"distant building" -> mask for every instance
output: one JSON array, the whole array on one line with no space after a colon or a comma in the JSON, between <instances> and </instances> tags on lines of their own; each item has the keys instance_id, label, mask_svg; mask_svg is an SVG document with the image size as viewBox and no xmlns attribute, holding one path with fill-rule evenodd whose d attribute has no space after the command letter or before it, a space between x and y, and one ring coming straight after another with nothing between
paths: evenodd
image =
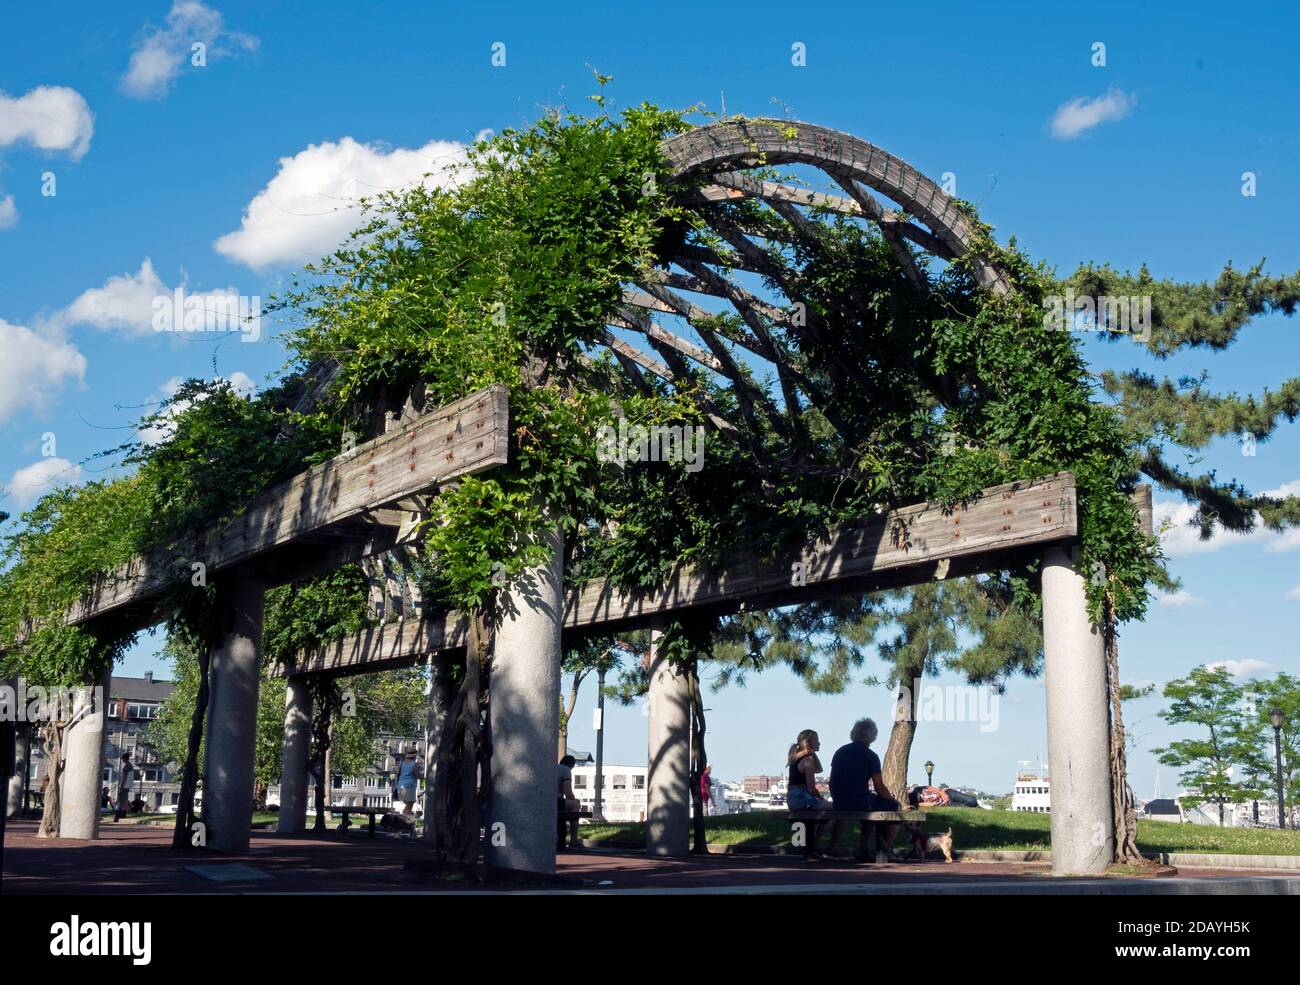
<instances>
[{"instance_id":1,"label":"distant building","mask_svg":"<svg viewBox=\"0 0 1300 985\"><path fill-rule=\"evenodd\" d=\"M120 771L120 756L129 753L136 770L132 798L142 800L146 811L157 811L177 803L180 785L171 768L160 760L157 750L146 740L146 729L156 717L163 702L175 688L171 682L155 680L151 671L141 677L112 677L104 733L104 767L102 784L109 792L111 801L115 801ZM48 770L43 744L38 735L33 737L29 766L29 791L37 791Z\"/></svg>"},{"instance_id":2,"label":"distant building","mask_svg":"<svg viewBox=\"0 0 1300 985\"><path fill-rule=\"evenodd\" d=\"M602 814L606 821L645 821L647 812L647 782L648 768L644 766L603 765ZM595 765L578 765L573 768L572 782L574 794L584 810L594 810L595 798Z\"/></svg>"},{"instance_id":3,"label":"distant building","mask_svg":"<svg viewBox=\"0 0 1300 985\"><path fill-rule=\"evenodd\" d=\"M773 787L784 783L784 777L777 775L751 775L743 778L741 785L743 791L748 794L767 793L771 791Z\"/></svg>"},{"instance_id":4,"label":"distant building","mask_svg":"<svg viewBox=\"0 0 1300 985\"><path fill-rule=\"evenodd\" d=\"M1181 821L1181 813L1175 800L1171 799L1154 799L1146 803L1144 812L1147 819L1177 822Z\"/></svg>"},{"instance_id":5,"label":"distant building","mask_svg":"<svg viewBox=\"0 0 1300 985\"><path fill-rule=\"evenodd\" d=\"M1050 778L1047 774L1027 773L1019 773L1012 795L1011 810L1021 812L1050 813Z\"/></svg>"}]
</instances>

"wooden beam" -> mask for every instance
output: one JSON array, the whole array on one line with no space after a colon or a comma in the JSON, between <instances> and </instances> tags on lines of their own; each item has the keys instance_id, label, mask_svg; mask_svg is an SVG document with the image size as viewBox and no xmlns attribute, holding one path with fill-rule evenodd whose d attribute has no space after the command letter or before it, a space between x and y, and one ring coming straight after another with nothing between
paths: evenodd
<instances>
[{"instance_id":1,"label":"wooden beam","mask_svg":"<svg viewBox=\"0 0 1300 985\"><path fill-rule=\"evenodd\" d=\"M713 201L725 200L740 191L762 199L772 204L785 203L823 209L846 215L866 217L861 206L852 198L818 192L769 181L760 181L742 172L724 172L713 176L718 183L718 191L708 200ZM879 214L870 216L883 228L888 228L911 240L937 256L949 260L955 257L953 249L935 234L910 221L905 214L881 209Z\"/></svg>"},{"instance_id":2,"label":"wooden beam","mask_svg":"<svg viewBox=\"0 0 1300 985\"><path fill-rule=\"evenodd\" d=\"M723 368L722 363L713 355L703 349L665 329L643 314L639 309L626 305L621 308L622 322L621 327L628 327L643 334L648 338L669 348L711 369L721 372Z\"/></svg>"},{"instance_id":3,"label":"wooden beam","mask_svg":"<svg viewBox=\"0 0 1300 985\"><path fill-rule=\"evenodd\" d=\"M662 589L653 593L627 593L602 581L568 591L564 631L583 635L636 628L687 610L707 608L720 612L791 605L832 596L964 576L1011 566L1038 552L1043 545L1078 537L1075 479L1069 472L1043 478L991 487L967 505L948 509L934 502L905 507L859 523L835 527L801 550L767 557L752 553L737 554L716 568L685 567L670 575ZM291 672L347 673L414 664L431 652L463 645L463 618L454 613L407 626L374 631L295 656ZM289 674L289 666L273 670L275 677Z\"/></svg>"},{"instance_id":4,"label":"wooden beam","mask_svg":"<svg viewBox=\"0 0 1300 985\"><path fill-rule=\"evenodd\" d=\"M464 649L467 637L467 622L460 613L442 614L387 623L330 643L298 655L289 663L274 663L268 670L269 677L281 677L306 673L347 675L399 668L417 663L429 655L443 651Z\"/></svg>"},{"instance_id":5,"label":"wooden beam","mask_svg":"<svg viewBox=\"0 0 1300 985\"><path fill-rule=\"evenodd\" d=\"M293 580L287 562L297 561L292 546L334 540L345 544L377 538L372 547L387 539L379 532L400 516L376 510L459 476L473 474L507 463L509 431L507 389L496 384L347 451L257 496L240 516L202 540L141 556L102 576L94 588L66 613L66 622L75 625L112 614L123 615L144 627L155 621L151 603L168 585L191 578L193 563L203 563L208 575L239 564L274 562L281 580ZM307 568L315 570L317 559L304 561ZM363 529L373 524L373 535Z\"/></svg>"},{"instance_id":6,"label":"wooden beam","mask_svg":"<svg viewBox=\"0 0 1300 985\"><path fill-rule=\"evenodd\" d=\"M977 556L990 568L996 568L998 553L1078 536L1074 477L1066 472L1030 482L1013 483L984 490L978 500L950 511L933 502L903 508L861 523L833 528L821 539L793 555L770 559L747 555L732 558L716 569L686 568L673 573L660 591L650 595L628 594L602 582L569 593L565 627L621 626L706 605L734 602L792 605L822 585L874 576L884 572L911 569L919 581L928 581L943 561Z\"/></svg>"}]
</instances>

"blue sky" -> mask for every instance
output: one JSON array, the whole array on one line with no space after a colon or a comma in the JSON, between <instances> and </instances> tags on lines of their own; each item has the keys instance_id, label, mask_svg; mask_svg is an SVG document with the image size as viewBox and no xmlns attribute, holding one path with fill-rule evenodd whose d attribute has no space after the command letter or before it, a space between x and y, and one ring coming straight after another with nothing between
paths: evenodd
<instances>
[{"instance_id":1,"label":"blue sky","mask_svg":"<svg viewBox=\"0 0 1300 985\"><path fill-rule=\"evenodd\" d=\"M151 297L175 289L269 297L303 261L331 248L352 219L351 200L440 168L479 132L530 122L547 106L589 107L593 66L616 79L608 91L618 106L647 102L797 118L854 132L937 177L947 171L999 232L1064 270L1088 258L1190 280L1212 277L1228 259L1243 267L1264 257L1275 274L1300 269L1300 106L1294 98L1296 10L1266 3L1229 16L1175 4L1011 4L997 10L961 2L890 8L753 4L728 16L693 5L350 4L216 3L8 5L0 18L0 316L0 509L20 508L51 481L79 481L105 467L87 457L120 441L177 377L218 373L249 387L263 383L284 361L269 322L260 341L154 333L149 323ZM1232 659L1248 674L1299 669L1300 537L1221 538L1202 546L1176 531L1168 545L1188 596L1154 605L1146 623L1125 628L1120 655L1126 680L1163 682L1201 663ZM709 753L721 778L779 769L785 747L799 728L816 727L834 744L861 713L887 718L889 695L860 685L841 698L813 698L779 670L711 697ZM938 762L937 780L1008 790L1018 761L1046 756L1041 681L1014 680L1001 704L995 732L960 723L922 723L912 763ZM1086 344L1096 366L1150 366L1171 376L1208 370L1219 389L1274 387L1300 367L1296 324L1280 317L1259 320L1230 354L1188 353L1157 367L1129 342ZM1247 458L1229 441L1207 451L1207 462L1261 490L1300 482L1300 429L1291 426ZM1174 736L1154 716L1160 701L1148 698L1129 711L1143 742L1130 764L1137 794L1151 795L1157 768L1149 749ZM644 720L635 708L610 712L607 752L613 762L644 761ZM574 746L592 746L589 684L571 734ZM128 659L123 673L159 669L148 637ZM206 66L191 65L193 42L205 43ZM1257 195L1242 196L1244 171L1255 173ZM1105 44L1105 66L1092 65L1094 41ZM804 44L806 65L791 64L794 44ZM492 65L495 43L504 45L505 65ZM1162 791L1177 787L1165 768Z\"/></svg>"}]
</instances>

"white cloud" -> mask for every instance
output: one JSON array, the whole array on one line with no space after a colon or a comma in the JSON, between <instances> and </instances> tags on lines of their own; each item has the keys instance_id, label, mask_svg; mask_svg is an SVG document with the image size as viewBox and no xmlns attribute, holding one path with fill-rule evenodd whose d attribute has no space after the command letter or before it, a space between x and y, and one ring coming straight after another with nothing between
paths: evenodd
<instances>
[{"instance_id":1,"label":"white cloud","mask_svg":"<svg viewBox=\"0 0 1300 985\"><path fill-rule=\"evenodd\" d=\"M83 479L82 467L63 458L50 457L39 460L31 465L16 470L7 484L7 490L19 509L26 509L46 493L58 486L79 484Z\"/></svg>"},{"instance_id":2,"label":"white cloud","mask_svg":"<svg viewBox=\"0 0 1300 985\"><path fill-rule=\"evenodd\" d=\"M446 187L454 181L454 166L465 161L466 145L452 141L432 141L416 150L401 148L389 150L345 137L339 141L309 145L303 152L279 160L279 171L245 208L239 229L221 236L214 244L216 250L228 258L255 269L280 264L299 264L331 253L361 222L358 200L389 190L411 187L424 180L431 186Z\"/></svg>"},{"instance_id":3,"label":"white cloud","mask_svg":"<svg viewBox=\"0 0 1300 985\"><path fill-rule=\"evenodd\" d=\"M167 16L165 27L155 28L140 39L135 46L129 64L120 84L124 93L136 99L161 99L168 93L185 64L195 57L193 46L197 43L204 45L203 58L208 61L228 57L236 57L242 52L255 50L261 42L254 36L225 30L220 12L195 0L176 0Z\"/></svg>"},{"instance_id":4,"label":"white cloud","mask_svg":"<svg viewBox=\"0 0 1300 985\"><path fill-rule=\"evenodd\" d=\"M1227 669L1231 676L1239 679L1269 669L1272 665L1264 661L1253 659L1244 659L1240 660L1227 660L1208 662L1204 665L1210 671L1222 668Z\"/></svg>"},{"instance_id":5,"label":"white cloud","mask_svg":"<svg viewBox=\"0 0 1300 985\"><path fill-rule=\"evenodd\" d=\"M1287 593L1286 598L1300 600L1300 585L1298 585Z\"/></svg>"},{"instance_id":6,"label":"white cloud","mask_svg":"<svg viewBox=\"0 0 1300 985\"><path fill-rule=\"evenodd\" d=\"M167 312L173 312L175 302L173 288L164 283L149 258L144 258L138 271L110 277L102 286L86 290L66 307L57 311L49 320L50 324L61 329L76 325L119 332L128 337L140 337L159 334L153 323L157 305L164 304ZM185 305L192 303L211 314L211 322L215 330L240 331L241 323L229 312L230 306L216 303L218 298L239 298L238 289L231 287L205 292L191 292L182 288Z\"/></svg>"},{"instance_id":7,"label":"white cloud","mask_svg":"<svg viewBox=\"0 0 1300 985\"><path fill-rule=\"evenodd\" d=\"M58 86L40 86L17 98L10 97L0 90L0 149L22 141L44 151L65 151L74 160L78 160L88 151L94 129L94 118L85 99L74 89Z\"/></svg>"},{"instance_id":8,"label":"white cloud","mask_svg":"<svg viewBox=\"0 0 1300 985\"><path fill-rule=\"evenodd\" d=\"M1136 96L1126 93L1115 87L1111 87L1106 94L1094 98L1076 97L1059 106L1050 122L1051 135L1058 139L1074 139L1104 122L1118 120L1127 117L1136 103Z\"/></svg>"},{"instance_id":9,"label":"white cloud","mask_svg":"<svg viewBox=\"0 0 1300 985\"><path fill-rule=\"evenodd\" d=\"M1171 607L1179 607L1202 604L1205 600L1185 590L1181 590L1171 593L1157 591L1156 596L1157 600L1160 605Z\"/></svg>"},{"instance_id":10,"label":"white cloud","mask_svg":"<svg viewBox=\"0 0 1300 985\"><path fill-rule=\"evenodd\" d=\"M9 229L17 223L18 213L13 196L11 194L0 199L0 230Z\"/></svg>"},{"instance_id":11,"label":"white cloud","mask_svg":"<svg viewBox=\"0 0 1300 985\"><path fill-rule=\"evenodd\" d=\"M0 318L0 422L5 421L19 409L35 412L42 410L55 395L70 381L83 382L87 363L85 357L56 331L48 330L39 333L24 326L11 324Z\"/></svg>"},{"instance_id":12,"label":"white cloud","mask_svg":"<svg viewBox=\"0 0 1300 985\"><path fill-rule=\"evenodd\" d=\"M169 290L155 271L150 259L146 258L137 272L110 277L102 287L88 289L55 316L55 321L64 325L85 325L104 330L118 330L130 335L152 334L151 322L154 298L168 294Z\"/></svg>"},{"instance_id":13,"label":"white cloud","mask_svg":"<svg viewBox=\"0 0 1300 985\"><path fill-rule=\"evenodd\" d=\"M1190 525L1196 509L1190 503L1158 499L1154 504L1154 522L1167 556L1176 557L1216 552L1226 547L1249 543L1260 544L1273 554L1300 549L1300 528L1292 528L1280 533L1265 529L1257 520L1255 528L1249 533L1228 532L1216 520L1210 540L1201 540L1198 528ZM1300 495L1300 480L1287 483L1278 489L1266 490L1261 494L1272 497Z\"/></svg>"},{"instance_id":14,"label":"white cloud","mask_svg":"<svg viewBox=\"0 0 1300 985\"><path fill-rule=\"evenodd\" d=\"M235 371L227 378L231 384L235 392L242 397L248 398L254 395L257 389L257 385L249 375L241 371Z\"/></svg>"}]
</instances>

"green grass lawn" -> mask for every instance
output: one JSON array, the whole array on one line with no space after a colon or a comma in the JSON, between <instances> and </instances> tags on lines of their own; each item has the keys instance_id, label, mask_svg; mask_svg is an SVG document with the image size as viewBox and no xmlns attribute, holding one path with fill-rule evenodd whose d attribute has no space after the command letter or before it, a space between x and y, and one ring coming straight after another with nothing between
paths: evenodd
<instances>
[{"instance_id":1,"label":"green grass lawn","mask_svg":"<svg viewBox=\"0 0 1300 985\"><path fill-rule=\"evenodd\" d=\"M929 810L925 828L933 833L952 827L956 851L991 850L1046 850L1050 848L1050 820L1047 814L949 807ZM1143 852L1198 852L1233 854L1300 855L1300 831L1222 828L1157 821L1139 821L1138 844ZM790 823L760 811L706 818L709 844L735 846L788 846L790 842ZM587 824L580 828L584 837L605 846L643 847L645 835L645 823ZM857 836L851 830L840 843L847 848Z\"/></svg>"}]
</instances>

